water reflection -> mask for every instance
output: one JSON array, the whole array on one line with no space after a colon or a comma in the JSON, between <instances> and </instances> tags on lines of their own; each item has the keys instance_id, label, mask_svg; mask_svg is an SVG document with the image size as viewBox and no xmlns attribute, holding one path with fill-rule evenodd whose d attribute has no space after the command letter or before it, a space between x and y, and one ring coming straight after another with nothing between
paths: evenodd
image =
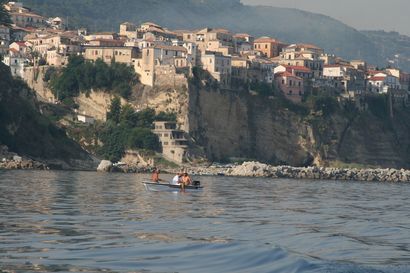
<instances>
[{"instance_id":1,"label":"water reflection","mask_svg":"<svg viewBox=\"0 0 410 273\"><path fill-rule=\"evenodd\" d=\"M308 181L206 177L200 178L206 189L201 193L184 194L176 193L146 192L141 183L144 176L79 172L15 172L0 172L0 270L23 272L133 272L137 271L162 272L410 272L410 203L408 199L410 188L403 184L365 183L348 183L333 181Z\"/></svg>"}]
</instances>

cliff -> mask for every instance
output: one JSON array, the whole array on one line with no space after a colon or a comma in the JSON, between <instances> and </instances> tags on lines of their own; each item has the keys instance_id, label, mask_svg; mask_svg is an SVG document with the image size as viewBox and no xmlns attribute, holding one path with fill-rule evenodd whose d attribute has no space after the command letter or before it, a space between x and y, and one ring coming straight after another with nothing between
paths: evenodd
<instances>
[{"instance_id":1,"label":"cliff","mask_svg":"<svg viewBox=\"0 0 410 273\"><path fill-rule=\"evenodd\" d=\"M56 126L49 120L40 113L36 96L28 87L27 85L20 80L13 79L11 75L8 67L0 63L0 144L6 145L11 151L23 156L47 163L51 168L76 169L92 169L95 165L93 158L76 143L68 138L64 130Z\"/></svg>"},{"instance_id":2,"label":"cliff","mask_svg":"<svg viewBox=\"0 0 410 273\"><path fill-rule=\"evenodd\" d=\"M210 160L223 161L229 158L249 158L264 162L275 164L286 164L294 166L302 166L314 164L322 166L357 166L410 167L410 109L399 106L395 110L394 119L378 115L369 110L361 112L349 108L339 104L334 112L328 115L317 113L304 114L287 108L278 104L277 98L269 98L232 91L210 90L202 89L192 85L189 91L189 126L191 136L196 140L198 144L204 146Z\"/></svg>"}]
</instances>

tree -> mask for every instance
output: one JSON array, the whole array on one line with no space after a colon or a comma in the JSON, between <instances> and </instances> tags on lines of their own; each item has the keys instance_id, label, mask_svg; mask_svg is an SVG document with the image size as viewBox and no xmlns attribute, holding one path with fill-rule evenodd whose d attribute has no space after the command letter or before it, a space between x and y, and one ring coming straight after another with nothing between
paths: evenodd
<instances>
[{"instance_id":1,"label":"tree","mask_svg":"<svg viewBox=\"0 0 410 273\"><path fill-rule=\"evenodd\" d=\"M4 25L5 26L10 27L12 23L9 12L6 10L4 5L9 2L7 1L9 0L0 0L0 25Z\"/></svg>"},{"instance_id":2,"label":"tree","mask_svg":"<svg viewBox=\"0 0 410 273\"><path fill-rule=\"evenodd\" d=\"M112 121L116 124L118 124L120 120L121 108L121 101L119 97L115 96L111 101L110 110L107 114L107 120L111 120Z\"/></svg>"},{"instance_id":3,"label":"tree","mask_svg":"<svg viewBox=\"0 0 410 273\"><path fill-rule=\"evenodd\" d=\"M160 144L157 136L150 131L152 130L145 128L136 128L131 131L131 132L128 138L128 142L127 145L129 148L146 149L151 150L158 151L160 147Z\"/></svg>"}]
</instances>

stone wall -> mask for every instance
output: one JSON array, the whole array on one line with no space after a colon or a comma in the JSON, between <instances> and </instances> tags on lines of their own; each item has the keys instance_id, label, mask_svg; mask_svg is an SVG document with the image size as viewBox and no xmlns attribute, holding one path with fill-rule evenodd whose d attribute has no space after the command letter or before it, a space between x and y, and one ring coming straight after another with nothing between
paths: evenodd
<instances>
[{"instance_id":1,"label":"stone wall","mask_svg":"<svg viewBox=\"0 0 410 273\"><path fill-rule=\"evenodd\" d=\"M161 66L156 66L155 68L154 85L157 86L166 86L176 88L185 86L186 88L188 85L187 79L184 74L176 72L175 66L167 65L163 65Z\"/></svg>"}]
</instances>

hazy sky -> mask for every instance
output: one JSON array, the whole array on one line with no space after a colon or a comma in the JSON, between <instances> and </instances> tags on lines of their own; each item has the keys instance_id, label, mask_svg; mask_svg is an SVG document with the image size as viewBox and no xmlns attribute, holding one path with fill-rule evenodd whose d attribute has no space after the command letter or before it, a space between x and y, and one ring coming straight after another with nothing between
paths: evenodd
<instances>
[{"instance_id":1,"label":"hazy sky","mask_svg":"<svg viewBox=\"0 0 410 273\"><path fill-rule=\"evenodd\" d=\"M382 29L388 31L394 30L406 35L410 35L410 0L324 0L241 0L246 4L259 4L295 8L310 11L327 15L337 19L347 24L360 30L378 30Z\"/></svg>"}]
</instances>

